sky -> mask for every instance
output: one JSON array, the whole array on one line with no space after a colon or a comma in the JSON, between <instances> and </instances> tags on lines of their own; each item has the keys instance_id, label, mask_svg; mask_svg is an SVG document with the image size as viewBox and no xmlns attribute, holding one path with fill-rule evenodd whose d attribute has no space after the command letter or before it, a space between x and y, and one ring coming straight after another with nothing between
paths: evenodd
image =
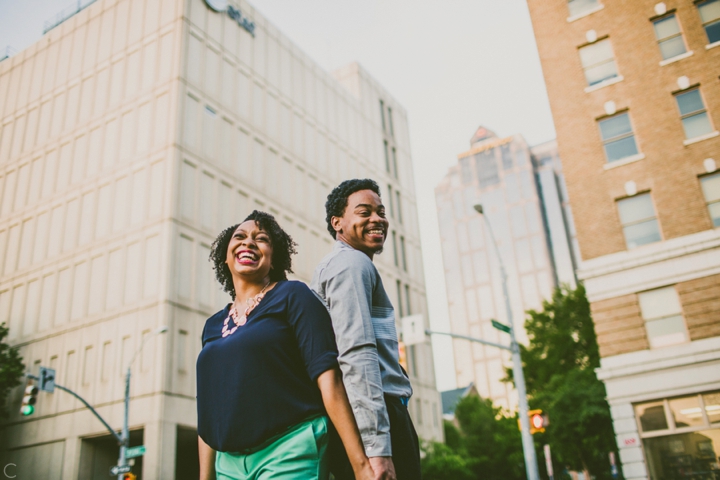
<instances>
[{"instance_id":1,"label":"sky","mask_svg":"<svg viewBox=\"0 0 720 480\"><path fill-rule=\"evenodd\" d=\"M552 139L555 134L527 6L524 0L364 0L249 0L252 5L324 69L332 71L356 60L406 108L408 115L430 322L433 330L450 331L434 190L440 180L457 160L456 155L469 149L469 140L479 125L485 126L502 137L520 133L531 146ZM20 52L42 37L43 23L64 9L78 4L71 0L0 0L0 58L7 44ZM433 337L438 390L456 389L450 340L446 337Z\"/></svg>"}]
</instances>

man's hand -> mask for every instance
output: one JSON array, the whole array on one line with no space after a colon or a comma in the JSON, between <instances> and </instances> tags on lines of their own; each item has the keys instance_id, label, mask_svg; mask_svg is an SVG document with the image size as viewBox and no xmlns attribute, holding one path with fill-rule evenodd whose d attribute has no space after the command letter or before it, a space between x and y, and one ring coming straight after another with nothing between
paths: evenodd
<instances>
[{"instance_id":1,"label":"man's hand","mask_svg":"<svg viewBox=\"0 0 720 480\"><path fill-rule=\"evenodd\" d=\"M369 460L372 468L375 474L375 480L396 480L396 475L393 462L392 461L392 457L370 457Z\"/></svg>"}]
</instances>

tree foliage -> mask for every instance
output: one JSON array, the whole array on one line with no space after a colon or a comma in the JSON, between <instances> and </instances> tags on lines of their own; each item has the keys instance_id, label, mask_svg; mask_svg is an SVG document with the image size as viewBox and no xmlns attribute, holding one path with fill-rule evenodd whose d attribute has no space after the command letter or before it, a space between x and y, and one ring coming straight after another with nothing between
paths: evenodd
<instances>
[{"instance_id":1,"label":"tree foliage","mask_svg":"<svg viewBox=\"0 0 720 480\"><path fill-rule=\"evenodd\" d=\"M580 285L575 290L564 287L555 290L551 301L544 301L542 311L529 310L525 327L529 341L528 346L520 345L530 407L541 409L549 415L550 425L545 434L535 434L536 447L546 443L551 445L554 463L575 470L587 470L599 480L611 478L608 452L616 450L612 422L604 385L595 375L595 368L599 367L599 351L589 306L584 287ZM512 369L507 369L507 379L512 382Z\"/></svg>"},{"instance_id":2,"label":"tree foliage","mask_svg":"<svg viewBox=\"0 0 720 480\"><path fill-rule=\"evenodd\" d=\"M20 384L22 375L24 370L24 366L16 348L12 348L7 344L3 342L8 333L8 329L3 322L0 326L0 419L7 418L6 398L10 389Z\"/></svg>"},{"instance_id":3,"label":"tree foliage","mask_svg":"<svg viewBox=\"0 0 720 480\"><path fill-rule=\"evenodd\" d=\"M466 479L497 480L521 480L525 478L521 440L516 417L508 417L488 399L482 399L476 396L469 396L464 398L457 404L455 413L459 428L448 422L445 423L446 444L433 444L426 449L426 455L422 463L424 480L462 480Z\"/></svg>"}]
</instances>

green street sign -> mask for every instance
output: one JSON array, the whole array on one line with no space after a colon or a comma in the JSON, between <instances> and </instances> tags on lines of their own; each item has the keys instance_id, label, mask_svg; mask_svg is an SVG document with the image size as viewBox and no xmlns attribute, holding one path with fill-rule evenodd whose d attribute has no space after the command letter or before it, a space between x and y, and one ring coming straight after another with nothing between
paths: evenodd
<instances>
[{"instance_id":1,"label":"green street sign","mask_svg":"<svg viewBox=\"0 0 720 480\"><path fill-rule=\"evenodd\" d=\"M144 446L134 446L136 447L131 447L126 449L126 453L125 455L128 459L142 456L144 455L146 451L146 447Z\"/></svg>"},{"instance_id":2,"label":"green street sign","mask_svg":"<svg viewBox=\"0 0 720 480\"><path fill-rule=\"evenodd\" d=\"M503 331L507 333L510 333L511 327L509 326L492 319L491 322L492 326L497 329Z\"/></svg>"}]
</instances>

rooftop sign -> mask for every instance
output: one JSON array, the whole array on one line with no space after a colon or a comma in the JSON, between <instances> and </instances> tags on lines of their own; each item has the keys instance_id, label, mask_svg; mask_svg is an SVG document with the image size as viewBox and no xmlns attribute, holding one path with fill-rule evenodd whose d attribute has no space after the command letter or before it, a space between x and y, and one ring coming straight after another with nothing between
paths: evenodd
<instances>
[{"instance_id":1,"label":"rooftop sign","mask_svg":"<svg viewBox=\"0 0 720 480\"><path fill-rule=\"evenodd\" d=\"M228 0L205 0L205 3L213 10L220 13L227 12L228 16L232 19L242 28L249 32L254 38L255 23L242 14L240 10L228 4Z\"/></svg>"}]
</instances>

